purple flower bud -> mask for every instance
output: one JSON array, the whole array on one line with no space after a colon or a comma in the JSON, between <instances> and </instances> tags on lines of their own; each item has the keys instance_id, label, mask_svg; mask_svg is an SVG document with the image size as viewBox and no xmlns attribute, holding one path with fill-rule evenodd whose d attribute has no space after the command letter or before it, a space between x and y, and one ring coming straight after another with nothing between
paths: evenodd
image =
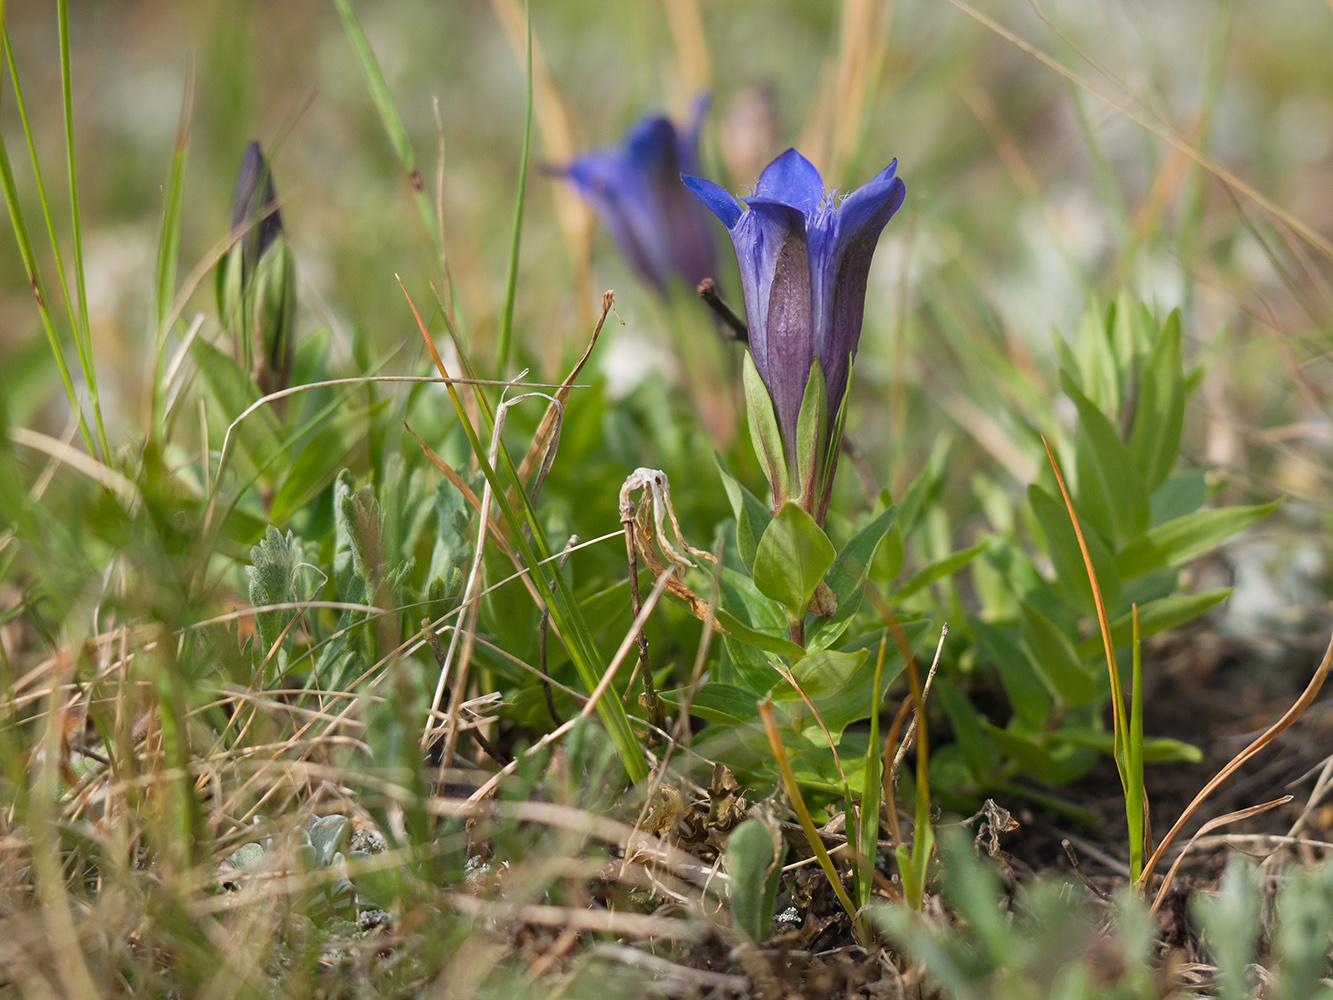
<instances>
[{"instance_id":1,"label":"purple flower bud","mask_svg":"<svg viewBox=\"0 0 1333 1000\"><path fill-rule=\"evenodd\" d=\"M264 252L284 230L277 204L275 189L268 164L257 141L251 141L247 147L237 182L232 212L232 231L249 227L239 240L242 251L242 281L246 281Z\"/></svg>"},{"instance_id":2,"label":"purple flower bud","mask_svg":"<svg viewBox=\"0 0 1333 1000\"><path fill-rule=\"evenodd\" d=\"M728 192L707 179L684 175L684 182L728 228L738 261L749 328L749 344L756 369L772 401L781 435L790 453L794 447L801 404L814 359L824 372L829 418L838 413L861 332L868 272L879 234L904 200L905 184L895 176L896 159L868 183L839 200L826 191L818 170L795 149L788 149L764 170L743 209Z\"/></svg>"},{"instance_id":3,"label":"purple flower bud","mask_svg":"<svg viewBox=\"0 0 1333 1000\"><path fill-rule=\"evenodd\" d=\"M233 335L237 357L266 393L285 387L293 364L293 334L296 304L295 263L277 207L275 189L269 168L257 141L248 145L239 175L232 210L232 235L235 242L219 263L215 279L220 319Z\"/></svg>"},{"instance_id":4,"label":"purple flower bud","mask_svg":"<svg viewBox=\"0 0 1333 1000\"><path fill-rule=\"evenodd\" d=\"M703 279L714 276L716 262L715 249L707 217L681 181L682 174L698 172L698 133L709 100L703 95L697 101L690 126L680 131L670 119L659 115L644 115L631 126L621 147L588 152L558 170L594 208L619 248L642 278L662 292L673 275L685 281L693 290Z\"/></svg>"}]
</instances>

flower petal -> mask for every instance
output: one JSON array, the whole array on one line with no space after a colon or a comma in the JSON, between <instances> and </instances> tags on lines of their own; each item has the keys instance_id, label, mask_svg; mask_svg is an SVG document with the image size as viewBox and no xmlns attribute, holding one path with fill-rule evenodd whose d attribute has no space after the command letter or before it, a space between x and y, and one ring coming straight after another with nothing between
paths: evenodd
<instances>
[{"instance_id":1,"label":"flower petal","mask_svg":"<svg viewBox=\"0 0 1333 1000\"><path fill-rule=\"evenodd\" d=\"M640 117L627 132L625 146L627 167L643 171L653 171L667 165L675 165L677 157L676 132L674 124L667 118L658 114ZM678 173L680 168L676 167L673 173Z\"/></svg>"},{"instance_id":2,"label":"flower petal","mask_svg":"<svg viewBox=\"0 0 1333 1000\"><path fill-rule=\"evenodd\" d=\"M904 200L905 184L895 177L896 160L870 182L848 196L835 210L811 225L811 250L813 337L814 349L826 374L829 412L836 412L845 391L851 358L855 355L861 331L869 269L880 233Z\"/></svg>"},{"instance_id":3,"label":"flower petal","mask_svg":"<svg viewBox=\"0 0 1333 1000\"><path fill-rule=\"evenodd\" d=\"M750 334L749 341L755 366L770 393L784 441L794 442L802 396L813 356L811 337L811 277L804 216L798 209L779 202L752 199L748 210L731 233L739 264Z\"/></svg>"},{"instance_id":4,"label":"flower petal","mask_svg":"<svg viewBox=\"0 0 1333 1000\"><path fill-rule=\"evenodd\" d=\"M730 229L734 229L743 212L735 198L719 185L707 179L682 173L681 179L691 192Z\"/></svg>"},{"instance_id":5,"label":"flower petal","mask_svg":"<svg viewBox=\"0 0 1333 1000\"><path fill-rule=\"evenodd\" d=\"M583 198L592 205L614 241L638 273L656 287L663 287L665 276L657 243L662 239L656 228L642 174L630 165L626 156L618 151L595 151L576 158L565 169L565 175Z\"/></svg>"},{"instance_id":6,"label":"flower petal","mask_svg":"<svg viewBox=\"0 0 1333 1000\"><path fill-rule=\"evenodd\" d=\"M902 204L905 194L905 184L895 177L897 162L895 158L882 172L869 182L846 197L837 208L837 239L840 244L866 235L874 240Z\"/></svg>"},{"instance_id":7,"label":"flower petal","mask_svg":"<svg viewBox=\"0 0 1333 1000\"><path fill-rule=\"evenodd\" d=\"M787 205L808 214L816 210L825 197L825 191L823 181L817 169L795 149L791 148L780 155L765 169L756 183L754 198L745 200L753 205L754 200L765 200Z\"/></svg>"}]
</instances>

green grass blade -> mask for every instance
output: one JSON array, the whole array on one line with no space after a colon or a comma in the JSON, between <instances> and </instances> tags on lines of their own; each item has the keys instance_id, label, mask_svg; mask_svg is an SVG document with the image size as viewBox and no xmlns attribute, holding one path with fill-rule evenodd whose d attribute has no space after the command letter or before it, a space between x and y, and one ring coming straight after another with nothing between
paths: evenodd
<instances>
[{"instance_id":1,"label":"green grass blade","mask_svg":"<svg viewBox=\"0 0 1333 1000\"><path fill-rule=\"evenodd\" d=\"M512 332L514 307L516 295L522 224L525 202L533 112L532 32L530 2L525 5L527 38L526 47L526 99L525 120L520 160L518 190L516 198L504 304L497 347L496 378L503 378L508 359Z\"/></svg>"},{"instance_id":2,"label":"green grass blade","mask_svg":"<svg viewBox=\"0 0 1333 1000\"><path fill-rule=\"evenodd\" d=\"M89 401L103 460L110 461L110 456L100 404L100 399L93 359L82 251L82 242L74 143L68 17L68 0L57 0L63 108L66 143L66 158L71 207L72 253L78 302L78 310L74 322L75 342L88 391Z\"/></svg>"},{"instance_id":3,"label":"green grass blade","mask_svg":"<svg viewBox=\"0 0 1333 1000\"><path fill-rule=\"evenodd\" d=\"M1140 636L1137 603L1131 607L1133 627L1132 646L1131 701L1128 738L1126 751L1127 763L1126 771L1125 804L1129 838L1131 884L1137 883L1142 869L1144 838L1144 807L1145 803L1144 782L1143 713Z\"/></svg>"},{"instance_id":4,"label":"green grass blade","mask_svg":"<svg viewBox=\"0 0 1333 1000\"><path fill-rule=\"evenodd\" d=\"M149 434L157 434L162 428L164 399L162 380L175 291L181 219L183 179L189 141L189 121L193 98L193 69L188 72L167 184L164 193L164 208L158 244L155 284L155 314L154 373L150 388L152 404L152 418Z\"/></svg>"},{"instance_id":5,"label":"green grass blade","mask_svg":"<svg viewBox=\"0 0 1333 1000\"><path fill-rule=\"evenodd\" d=\"M856 874L856 902L863 908L870 902L878 842L881 801L881 753L879 745L879 732L880 690L888 636L886 628L882 634L877 656L872 693L872 708L869 718L870 728L860 804L857 869Z\"/></svg>"},{"instance_id":6,"label":"green grass blade","mask_svg":"<svg viewBox=\"0 0 1333 1000\"><path fill-rule=\"evenodd\" d=\"M509 455L502 442L498 450L504 475L489 462L487 450L469 419L454 384L446 381L445 386L479 469L491 486L497 508L512 533L513 540L560 634L564 639L570 656L586 688L592 692L601 680L602 667L590 629L571 590L558 569L547 576L547 567L553 556L552 549ZM618 697L603 697L597 704L598 714L611 737L627 773L636 785L647 777L648 769L624 708ZM442 377L450 378L416 306L408 295L408 301L425 342ZM516 511L505 493L511 486L520 509Z\"/></svg>"},{"instance_id":7,"label":"green grass blade","mask_svg":"<svg viewBox=\"0 0 1333 1000\"><path fill-rule=\"evenodd\" d=\"M96 454L95 445L76 389L73 383L48 306L43 284L38 271L26 223L19 202L6 146L0 139L0 181L22 259L36 299L40 318L48 339L72 411L76 418L81 436L88 454Z\"/></svg>"},{"instance_id":8,"label":"green grass blade","mask_svg":"<svg viewBox=\"0 0 1333 1000\"><path fill-rule=\"evenodd\" d=\"M14 91L15 105L18 110L34 174L37 191L53 254L57 275L59 279L68 315L73 318L74 310L62 254L56 236L45 185L25 104L16 65L7 31L4 31L4 50Z\"/></svg>"},{"instance_id":9,"label":"green grass blade","mask_svg":"<svg viewBox=\"0 0 1333 1000\"><path fill-rule=\"evenodd\" d=\"M414 152L405 125L395 106L382 71L349 0L334 0L365 81L388 138L411 184L437 260L442 259L441 236L436 227L435 214L416 165Z\"/></svg>"}]
</instances>

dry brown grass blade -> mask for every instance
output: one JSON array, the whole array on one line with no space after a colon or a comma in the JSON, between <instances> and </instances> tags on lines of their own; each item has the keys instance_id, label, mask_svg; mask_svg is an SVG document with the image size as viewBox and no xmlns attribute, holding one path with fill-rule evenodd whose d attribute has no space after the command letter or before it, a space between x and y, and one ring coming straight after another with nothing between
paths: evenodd
<instances>
[{"instance_id":1,"label":"dry brown grass blade","mask_svg":"<svg viewBox=\"0 0 1333 1000\"><path fill-rule=\"evenodd\" d=\"M525 484L546 453L547 446L561 419L561 409L567 404L574 381L590 357L608 316L614 305L614 291L606 290L602 297L602 311L594 327L587 347L564 381L555 391L555 401L549 404L540 422L527 452L518 469L518 481Z\"/></svg>"},{"instance_id":2,"label":"dry brown grass blade","mask_svg":"<svg viewBox=\"0 0 1333 1000\"><path fill-rule=\"evenodd\" d=\"M501 778L515 770L523 757L531 756L546 746L567 734L573 727L593 713L599 701L610 688L613 680L630 648L634 645L635 636L647 620L667 587L668 582L674 573L674 568L668 567L659 574L653 589L635 618L598 684L591 694L578 715L564 723L534 743L522 757L516 758L497 772L469 797L469 801L481 801L497 787Z\"/></svg>"},{"instance_id":3,"label":"dry brown grass blade","mask_svg":"<svg viewBox=\"0 0 1333 1000\"><path fill-rule=\"evenodd\" d=\"M1333 261L1333 243L1272 201L1171 129L1150 120L1123 101L1094 86L1087 80L962 0L948 0L957 8L1077 86L1108 104L1144 129L1187 157L1226 185L1239 192L1327 257Z\"/></svg>"},{"instance_id":4,"label":"dry brown grass blade","mask_svg":"<svg viewBox=\"0 0 1333 1000\"><path fill-rule=\"evenodd\" d=\"M539 904L512 906L458 893L449 893L444 897L450 906L462 913L492 920L509 919L528 924L560 928L573 928L581 931L612 934L624 938L662 938L681 941L699 941L713 929L707 922L664 917L640 913L585 909Z\"/></svg>"},{"instance_id":5,"label":"dry brown grass blade","mask_svg":"<svg viewBox=\"0 0 1333 1000\"><path fill-rule=\"evenodd\" d=\"M1110 682L1114 732L1116 736L1117 752L1113 755L1123 785L1128 788L1122 755L1122 743L1128 728L1124 718L1123 692L1116 663L1107 614L1088 548L1069 493L1055 457L1046 437L1042 434L1042 441L1058 485L1080 548L1081 554L1093 594Z\"/></svg>"},{"instance_id":6,"label":"dry brown grass blade","mask_svg":"<svg viewBox=\"0 0 1333 1000\"><path fill-rule=\"evenodd\" d=\"M844 0L835 85L835 106L833 114L832 153L830 165L836 179L854 154L859 143L866 102L883 68L889 34L894 14L895 0Z\"/></svg>"},{"instance_id":7,"label":"dry brown grass blade","mask_svg":"<svg viewBox=\"0 0 1333 1000\"><path fill-rule=\"evenodd\" d=\"M836 742L833 738L821 714L813 701L796 680L790 671L784 668L778 661L769 659L769 665L780 674L797 693L808 708L823 734L831 752L836 769L845 789L850 790L850 785L842 765ZM848 803L850 807L850 798Z\"/></svg>"},{"instance_id":8,"label":"dry brown grass blade","mask_svg":"<svg viewBox=\"0 0 1333 1000\"><path fill-rule=\"evenodd\" d=\"M895 0L843 0L839 16L839 35L837 50L830 54L821 70L819 86L803 129L800 146L832 185L853 155L860 138L866 100L882 69L895 5Z\"/></svg>"},{"instance_id":9,"label":"dry brown grass blade","mask_svg":"<svg viewBox=\"0 0 1333 1000\"><path fill-rule=\"evenodd\" d=\"M1313 677L1300 697L1282 717L1233 758L1205 785L1184 810L1145 864L1139 883L1146 887L1149 883L1156 865L1167 847L1197 809L1225 779L1296 721L1313 702L1326 678L1333 659L1333 637Z\"/></svg>"},{"instance_id":10,"label":"dry brown grass blade","mask_svg":"<svg viewBox=\"0 0 1333 1000\"><path fill-rule=\"evenodd\" d=\"M682 81L690 94L709 91L712 86L711 62L707 45L707 41L697 0L662 0L678 56Z\"/></svg>"},{"instance_id":11,"label":"dry brown grass blade","mask_svg":"<svg viewBox=\"0 0 1333 1000\"><path fill-rule=\"evenodd\" d=\"M1200 837L1218 828L1262 813L1291 801L1292 795L1287 795L1280 798L1264 803L1234 811L1206 822L1190 840L1168 870L1150 908L1150 915L1156 913L1162 904L1183 860Z\"/></svg>"},{"instance_id":12,"label":"dry brown grass blade","mask_svg":"<svg viewBox=\"0 0 1333 1000\"><path fill-rule=\"evenodd\" d=\"M838 873L831 860L805 803L782 741L771 697L766 696L758 705L767 738L774 755L791 806L796 813L812 853L817 857L835 895L851 921L854 931L860 932L857 909L847 892Z\"/></svg>"}]
</instances>

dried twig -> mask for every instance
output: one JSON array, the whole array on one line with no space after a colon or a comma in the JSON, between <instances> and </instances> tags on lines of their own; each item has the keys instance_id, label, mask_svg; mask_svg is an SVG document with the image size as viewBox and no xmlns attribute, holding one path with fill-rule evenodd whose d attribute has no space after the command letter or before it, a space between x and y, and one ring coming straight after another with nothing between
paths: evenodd
<instances>
[{"instance_id":1,"label":"dried twig","mask_svg":"<svg viewBox=\"0 0 1333 1000\"><path fill-rule=\"evenodd\" d=\"M740 318L721 297L712 278L706 278L697 286L697 294L718 316L729 339L748 345L749 331L745 321Z\"/></svg>"}]
</instances>

